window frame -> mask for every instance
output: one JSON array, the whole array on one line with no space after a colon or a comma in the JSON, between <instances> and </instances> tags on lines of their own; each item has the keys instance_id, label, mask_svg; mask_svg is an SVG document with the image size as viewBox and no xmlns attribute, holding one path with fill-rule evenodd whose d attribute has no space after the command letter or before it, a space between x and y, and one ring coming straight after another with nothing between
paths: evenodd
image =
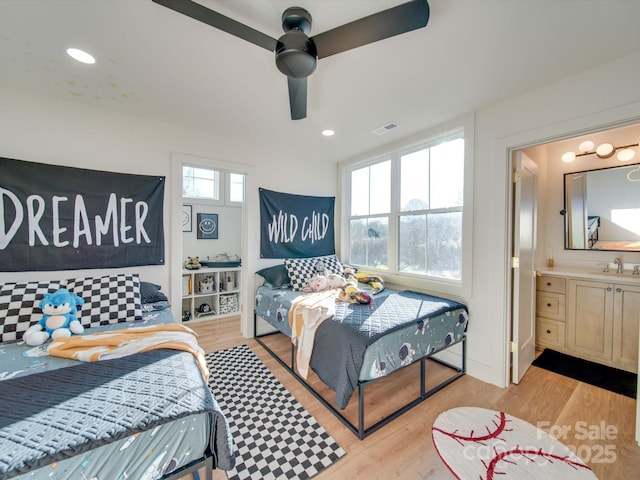
<instances>
[{"instance_id":1,"label":"window frame","mask_svg":"<svg viewBox=\"0 0 640 480\"><path fill-rule=\"evenodd\" d=\"M191 163L187 164L186 163L182 166L205 170L209 170L214 172L214 178L217 183L216 187L218 194L218 198L190 196L182 195L183 200L188 202L216 206L243 207L243 201L230 201L231 181L231 175L234 174L243 176L243 192L242 199L246 194L245 190L246 186L246 175L237 172L224 170L216 168ZM181 181L184 181L183 170L181 168Z\"/></svg>"},{"instance_id":2,"label":"window frame","mask_svg":"<svg viewBox=\"0 0 640 480\"><path fill-rule=\"evenodd\" d=\"M351 173L355 170L391 159L391 206L389 214L388 263L388 270L361 265L355 265L359 270L369 273L379 275L389 284L402 288L411 288L464 297L471 295L472 262L473 195L474 115L470 115L428 130L407 139L392 143L385 148L372 151L359 157L341 162L339 166L342 198L341 207L341 226L340 247L344 262L349 263L350 247L350 219L355 218L370 218L377 215L351 215ZM459 137L464 138L464 172L462 218L462 235L461 274L460 279L449 279L408 272L399 272L399 221L401 216L417 212L400 211L400 158L405 155L434 146L447 139L453 139Z\"/></svg>"}]
</instances>

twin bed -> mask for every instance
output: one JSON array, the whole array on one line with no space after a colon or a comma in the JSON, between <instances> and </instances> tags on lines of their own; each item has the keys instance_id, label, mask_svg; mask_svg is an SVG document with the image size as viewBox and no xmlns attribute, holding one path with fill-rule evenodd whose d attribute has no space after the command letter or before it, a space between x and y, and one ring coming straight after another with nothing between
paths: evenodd
<instances>
[{"instance_id":1,"label":"twin bed","mask_svg":"<svg viewBox=\"0 0 640 480\"><path fill-rule=\"evenodd\" d=\"M466 333L468 314L466 306L455 301L410 291L400 291L387 288L376 295L368 285L360 284L360 289L369 293L373 299L372 304L361 304L336 301L335 308L315 329L315 336L309 366L327 386L336 393L332 403L317 392L300 372L299 357L292 341L290 361L283 360L264 341L265 336L280 333L297 341L290 322L302 297L319 298L320 294L301 291L295 267L278 265L257 272L265 283L256 290L254 314L254 325L257 341L355 434L362 439L443 388L466 372ZM420 392L418 396L370 426L365 426L365 386L416 362L420 363ZM425 386L425 363L426 359L432 359L453 370L453 374L429 390ZM461 343L460 366L436 359L433 355ZM358 393L358 422L351 421L342 413L356 389ZM337 273L342 268L334 258L323 257L319 260L331 266L330 271ZM269 333L257 335L259 318L265 321L273 328ZM308 266L303 266L304 274L309 275ZM311 304L322 305L321 299ZM312 263L319 259L307 259ZM318 315L308 315L315 319Z\"/></svg>"},{"instance_id":2,"label":"twin bed","mask_svg":"<svg viewBox=\"0 0 640 480\"><path fill-rule=\"evenodd\" d=\"M25 479L178 479L204 466L207 478L211 480L214 467L229 470L234 466L233 445L226 419L211 393L197 357L187 351L162 348L95 362L85 362L49 355L46 345L31 347L21 340L22 334L38 317L33 304L41 295L62 286L92 285L79 294L87 301L80 317L86 328L83 335L104 334L114 335L133 330L163 330L165 325L176 326L165 296L143 283L141 293L139 279L134 275L119 275L79 282L73 281L0 285L0 450L0 479Z\"/></svg>"}]
</instances>

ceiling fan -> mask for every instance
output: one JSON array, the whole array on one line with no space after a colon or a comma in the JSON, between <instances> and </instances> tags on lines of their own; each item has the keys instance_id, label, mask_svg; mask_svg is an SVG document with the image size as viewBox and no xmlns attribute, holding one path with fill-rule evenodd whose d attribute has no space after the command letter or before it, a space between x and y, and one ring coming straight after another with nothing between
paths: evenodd
<instances>
[{"instance_id":1,"label":"ceiling fan","mask_svg":"<svg viewBox=\"0 0 640 480\"><path fill-rule=\"evenodd\" d=\"M282 27L285 33L277 40L239 22L207 8L191 0L152 0L156 3L231 34L275 53L276 66L288 79L289 100L292 120L302 119L306 117L307 105L307 77L315 71L317 60L387 38L425 27L429 19L429 9L428 0L413 0L310 37L312 18L308 11L300 7L287 7L282 16Z\"/></svg>"}]
</instances>

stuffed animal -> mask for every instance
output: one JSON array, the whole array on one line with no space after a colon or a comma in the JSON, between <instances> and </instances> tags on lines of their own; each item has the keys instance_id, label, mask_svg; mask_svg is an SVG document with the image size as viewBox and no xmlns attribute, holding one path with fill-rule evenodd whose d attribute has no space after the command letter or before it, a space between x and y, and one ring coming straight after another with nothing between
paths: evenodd
<instances>
[{"instance_id":1,"label":"stuffed animal","mask_svg":"<svg viewBox=\"0 0 640 480\"><path fill-rule=\"evenodd\" d=\"M53 293L47 294L35 305L43 311L43 318L36 324L32 326L24 333L23 338L26 343L31 346L37 346L43 344L50 338L70 337L73 333L78 334L82 333L84 329L77 317L78 312L78 308L84 304L84 300L76 294L62 288Z\"/></svg>"},{"instance_id":2,"label":"stuffed animal","mask_svg":"<svg viewBox=\"0 0 640 480\"><path fill-rule=\"evenodd\" d=\"M317 273L307 280L306 284L303 288L303 291L308 292L320 292L325 290L341 288L345 285L345 279L340 275L333 273L329 273L325 275Z\"/></svg>"},{"instance_id":3,"label":"stuffed animal","mask_svg":"<svg viewBox=\"0 0 640 480\"><path fill-rule=\"evenodd\" d=\"M385 286L384 282L382 278L378 276L370 276L365 274L357 273L356 276L360 283L368 284L373 290L372 294L374 295L378 294L384 290Z\"/></svg>"},{"instance_id":4,"label":"stuffed animal","mask_svg":"<svg viewBox=\"0 0 640 480\"><path fill-rule=\"evenodd\" d=\"M184 264L185 269L189 269L189 270L202 268L200 267L202 266L199 261L199 257L188 257L186 262Z\"/></svg>"},{"instance_id":5,"label":"stuffed animal","mask_svg":"<svg viewBox=\"0 0 640 480\"><path fill-rule=\"evenodd\" d=\"M344 270L345 285L344 289L345 295L350 296L354 294L359 291L358 285L358 281L356 275L356 273L354 269L350 267L345 267Z\"/></svg>"}]
</instances>

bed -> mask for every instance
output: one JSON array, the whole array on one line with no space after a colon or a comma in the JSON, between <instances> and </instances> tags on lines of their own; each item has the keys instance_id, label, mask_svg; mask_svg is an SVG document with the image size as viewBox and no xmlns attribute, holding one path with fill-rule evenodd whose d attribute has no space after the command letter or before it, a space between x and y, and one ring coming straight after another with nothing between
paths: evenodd
<instances>
[{"instance_id":1,"label":"bed","mask_svg":"<svg viewBox=\"0 0 640 480\"><path fill-rule=\"evenodd\" d=\"M334 312L327 306L327 318L316 327L309 366L327 386L336 393L332 403L316 392L305 380L304 370L299 369L300 347L291 346L291 358L286 362L273 352L262 339L266 336L278 332L295 339L290 322L297 304L307 297L318 298L316 293L307 293L291 287L290 269L274 266L257 272L265 282L255 290L254 326L257 341L286 368L356 435L362 439L443 388L466 372L466 333L468 314L466 306L455 301L411 291L400 291L387 288L376 295L368 285L360 284L359 289L372 295L373 303L369 305L336 301ZM364 395L366 386L415 362L420 362L420 395L368 428L364 424L365 409ZM427 391L425 387L425 359L435 360L452 369L453 373L449 378ZM460 366L434 359L434 355L460 343L462 351ZM358 422L351 422L342 413L356 389L358 393ZM268 333L258 334L258 319L266 321L273 329Z\"/></svg>"},{"instance_id":2,"label":"bed","mask_svg":"<svg viewBox=\"0 0 640 480\"><path fill-rule=\"evenodd\" d=\"M51 341L39 346L27 346L21 336L39 316L33 302L62 286L78 290L86 302L79 315L85 327L82 339L149 330L185 329L174 321L166 298L155 285L139 281L137 275L118 275L99 278L0 285L0 459L0 478L5 479L158 479L177 479L204 467L207 479L211 479L214 467L228 470L234 467L233 444L226 419L209 389L201 365L196 356L184 350L160 348L95 362L86 362L50 355L47 348Z\"/></svg>"},{"instance_id":3,"label":"bed","mask_svg":"<svg viewBox=\"0 0 640 480\"><path fill-rule=\"evenodd\" d=\"M587 229L587 248L591 249L595 247L598 241L599 235L600 217L598 216L588 216Z\"/></svg>"}]
</instances>

